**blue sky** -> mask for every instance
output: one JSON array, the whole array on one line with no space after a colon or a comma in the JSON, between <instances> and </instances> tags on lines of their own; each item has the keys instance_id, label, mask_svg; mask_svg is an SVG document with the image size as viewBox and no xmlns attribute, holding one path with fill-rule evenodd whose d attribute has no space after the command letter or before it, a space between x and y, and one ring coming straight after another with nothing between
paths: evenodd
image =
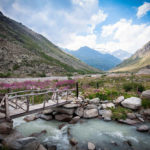
<instances>
[{"instance_id":1,"label":"blue sky","mask_svg":"<svg viewBox=\"0 0 150 150\"><path fill-rule=\"evenodd\" d=\"M137 49L141 48L144 44L150 40L150 0L0 0L0 9L5 15L22 23L37 32L47 37L51 41L55 44L63 48L67 48L71 50L75 50L83 46L88 46L92 48L96 49L100 51L110 52L118 49L122 49L127 51L133 54Z\"/></svg>"}]
</instances>

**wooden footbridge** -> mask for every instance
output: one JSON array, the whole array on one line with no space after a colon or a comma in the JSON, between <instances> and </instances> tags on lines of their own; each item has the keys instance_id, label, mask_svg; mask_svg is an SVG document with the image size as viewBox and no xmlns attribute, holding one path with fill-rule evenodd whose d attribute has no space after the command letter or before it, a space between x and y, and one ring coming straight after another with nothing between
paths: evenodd
<instances>
[{"instance_id":1,"label":"wooden footbridge","mask_svg":"<svg viewBox=\"0 0 150 150\"><path fill-rule=\"evenodd\" d=\"M77 93L76 95L78 96L78 90L77 88L75 89L59 90L55 89L51 89L35 90L30 90L20 91L16 92L8 93L3 97L0 103L0 122L5 121L3 120L8 120L31 114L43 111L44 110L51 109L49 108L61 106L69 103L73 101L67 99L70 93L72 93L72 91L76 91ZM36 105L35 97L40 95L44 95L44 99L41 103L37 104ZM59 99L59 95L65 95L65 100Z\"/></svg>"}]
</instances>

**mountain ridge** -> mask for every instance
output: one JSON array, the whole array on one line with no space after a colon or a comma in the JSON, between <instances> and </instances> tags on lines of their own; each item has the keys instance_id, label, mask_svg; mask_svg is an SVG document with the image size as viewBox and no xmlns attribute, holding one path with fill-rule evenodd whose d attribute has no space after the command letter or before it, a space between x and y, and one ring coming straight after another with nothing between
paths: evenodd
<instances>
[{"instance_id":1,"label":"mountain ridge","mask_svg":"<svg viewBox=\"0 0 150 150\"><path fill-rule=\"evenodd\" d=\"M82 62L74 57L67 54L61 50L55 45L43 36L33 31L21 23L19 23L5 16L4 16L2 12L0 12L0 52L1 56L0 63L0 74L2 75L11 74L11 76L31 76L48 75L53 75L58 74L63 75L70 73L93 73L100 72L99 70L91 67ZM17 53L21 54L18 58Z\"/></svg>"}]
</instances>

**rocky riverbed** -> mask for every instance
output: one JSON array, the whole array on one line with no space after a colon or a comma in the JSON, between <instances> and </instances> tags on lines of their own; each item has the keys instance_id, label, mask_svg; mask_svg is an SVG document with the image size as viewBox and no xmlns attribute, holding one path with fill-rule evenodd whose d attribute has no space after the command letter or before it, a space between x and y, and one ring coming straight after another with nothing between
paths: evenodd
<instances>
[{"instance_id":1,"label":"rocky riverbed","mask_svg":"<svg viewBox=\"0 0 150 150\"><path fill-rule=\"evenodd\" d=\"M44 150L46 149L51 150L55 149L59 150L80 149L90 149L88 150L101 149L116 150L123 149L148 150L150 146L150 136L149 132L150 122L149 124L150 116L150 109L143 109L141 105L141 98L137 97L131 97L126 99L122 96L111 102L107 100L101 101L98 97L91 100L85 98L80 95L78 99L72 96L68 99L72 99L72 103L64 105L64 106L44 111L40 113L16 119L13 124L14 126L13 131L11 122L9 123L4 123L0 125L0 133L4 133L0 137L0 142L4 145L8 146L12 149L27 149ZM113 115L112 108L116 108L119 106L123 108L127 108L132 111L127 113L127 117L123 119L115 119L114 121ZM149 90L142 92L142 97L147 98L149 101L150 92ZM64 96L59 98L65 98L65 94Z\"/></svg>"}]
</instances>

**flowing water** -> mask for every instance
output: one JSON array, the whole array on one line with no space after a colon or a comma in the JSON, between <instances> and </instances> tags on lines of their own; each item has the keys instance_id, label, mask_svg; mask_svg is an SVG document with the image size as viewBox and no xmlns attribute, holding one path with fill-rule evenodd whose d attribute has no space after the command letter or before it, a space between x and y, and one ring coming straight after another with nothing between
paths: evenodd
<instances>
[{"instance_id":1,"label":"flowing water","mask_svg":"<svg viewBox=\"0 0 150 150\"><path fill-rule=\"evenodd\" d=\"M51 144L56 145L58 150L65 150L72 149L70 146L69 141L69 137L67 133L69 127L71 136L75 138L78 142L78 148L83 150L87 149L87 144L89 141L95 144L97 149L102 148L100 149L115 150L146 150L150 150L150 134L148 133L141 133L136 131L136 127L134 126L130 126L111 121L112 122L107 122L97 119L84 120L84 122L83 123L79 123L72 125L67 125L60 130L59 131L58 126L63 123L62 122L54 121L46 121L39 119L35 121L29 122L27 123L23 121L23 118L19 118L14 120L14 127L21 132L24 136L28 136L33 133L35 132L39 132L42 130L46 130L47 132L48 133L39 138L41 139L40 140L45 143L46 142ZM131 144L133 146L128 146ZM126 142L129 141L131 142Z\"/></svg>"}]
</instances>

